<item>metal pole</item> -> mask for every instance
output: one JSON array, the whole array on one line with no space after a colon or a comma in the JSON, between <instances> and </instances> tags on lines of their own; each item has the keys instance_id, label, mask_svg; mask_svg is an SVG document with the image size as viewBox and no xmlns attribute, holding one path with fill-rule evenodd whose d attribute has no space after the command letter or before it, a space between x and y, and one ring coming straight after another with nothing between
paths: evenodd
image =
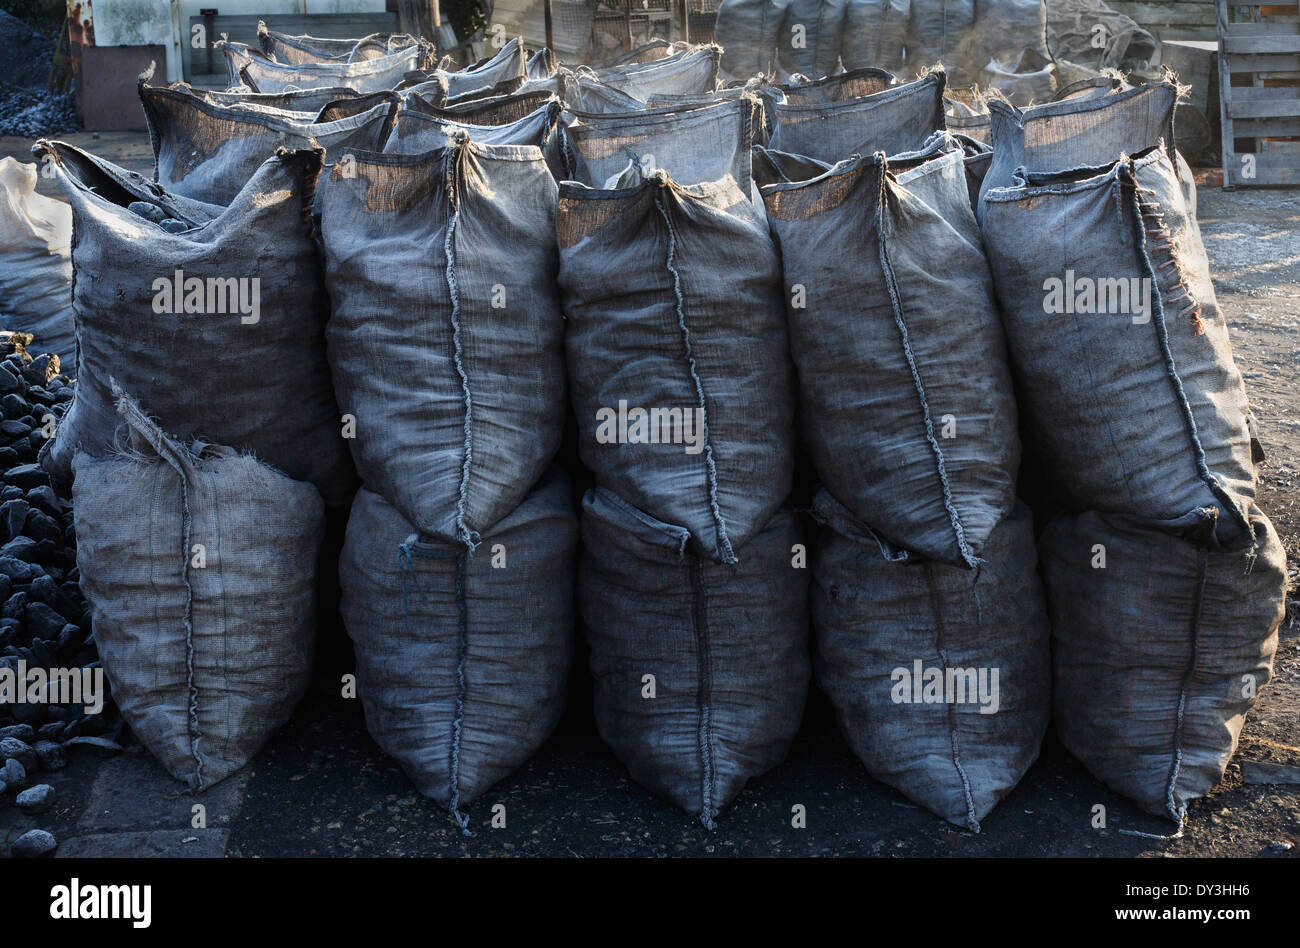
<instances>
[{"instance_id":1,"label":"metal pole","mask_svg":"<svg viewBox=\"0 0 1300 948\"><path fill-rule=\"evenodd\" d=\"M440 57L443 51L441 47L441 23L440 0L429 0L429 12L431 20L432 40L435 50L435 55Z\"/></svg>"},{"instance_id":2,"label":"metal pole","mask_svg":"<svg viewBox=\"0 0 1300 948\"><path fill-rule=\"evenodd\" d=\"M689 13L689 0L681 0L681 10L683 38L685 42L690 43Z\"/></svg>"},{"instance_id":3,"label":"metal pole","mask_svg":"<svg viewBox=\"0 0 1300 948\"><path fill-rule=\"evenodd\" d=\"M543 0L544 12L544 20L545 40L546 46L553 58L555 54L554 36L553 33L553 11L552 0Z\"/></svg>"}]
</instances>

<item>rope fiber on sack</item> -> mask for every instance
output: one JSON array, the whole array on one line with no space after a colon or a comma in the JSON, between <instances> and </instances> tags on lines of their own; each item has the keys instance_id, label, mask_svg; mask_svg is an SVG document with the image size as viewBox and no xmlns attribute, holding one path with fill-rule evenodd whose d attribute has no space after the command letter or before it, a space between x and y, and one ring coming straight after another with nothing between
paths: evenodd
<instances>
[{"instance_id":1,"label":"rope fiber on sack","mask_svg":"<svg viewBox=\"0 0 1300 948\"><path fill-rule=\"evenodd\" d=\"M456 526L458 539L472 552L481 541L480 533L469 528L465 520L468 497L468 488L473 452L472 422L473 418L473 402L467 373L464 366L460 318L460 297L456 274L455 235L460 211L457 189L460 177L460 166L469 138L464 132L459 132L445 154L446 170L445 174L446 190L450 213L444 247L446 258L446 277L451 303L450 322L452 327L453 359L460 380L464 398L464 455L459 485L456 512Z\"/></svg>"},{"instance_id":2,"label":"rope fiber on sack","mask_svg":"<svg viewBox=\"0 0 1300 948\"><path fill-rule=\"evenodd\" d=\"M676 266L676 232L662 197L664 189L670 186L666 177L660 173L654 199L656 208L664 220L667 233L666 267L673 279L677 320L681 331L687 367L696 392L700 413L700 428L703 441L708 483L709 501L723 555L722 562L732 564L739 562L727 534L726 524L718 502L718 478L708 430L706 399L701 379L697 373L690 332L686 322L685 309L680 274Z\"/></svg>"},{"instance_id":3,"label":"rope fiber on sack","mask_svg":"<svg viewBox=\"0 0 1300 948\"><path fill-rule=\"evenodd\" d=\"M716 828L715 818L718 812L716 801L716 773L714 759L712 724L712 674L705 592L703 581L703 568L698 556L692 555L691 582L693 595L692 618L696 634L697 662L697 679L698 737L701 760L701 822L709 831Z\"/></svg>"},{"instance_id":4,"label":"rope fiber on sack","mask_svg":"<svg viewBox=\"0 0 1300 948\"><path fill-rule=\"evenodd\" d=\"M1131 188L1130 208L1134 214L1133 226L1140 264L1152 289L1151 296L1152 320L1167 376L1171 384L1191 442L1197 475L1252 540L1247 555L1248 564L1252 564L1259 548L1259 539L1253 526L1242 509L1228 494L1215 476L1209 470L1204 449L1187 393L1177 369L1170 345L1159 281L1147 247L1145 220L1140 186L1137 181L1135 162L1131 158L1121 165L1122 175L1116 183L1117 201L1122 187Z\"/></svg>"},{"instance_id":5,"label":"rope fiber on sack","mask_svg":"<svg viewBox=\"0 0 1300 948\"><path fill-rule=\"evenodd\" d=\"M473 553L469 550L461 550L457 557L456 592L459 640L456 672L458 689L452 726L452 738L449 753L449 781L451 794L448 808L465 836L473 835L468 828L468 817L459 810L460 788L460 756L467 685L465 671L468 649L468 604L466 596L466 584L468 560Z\"/></svg>"},{"instance_id":6,"label":"rope fiber on sack","mask_svg":"<svg viewBox=\"0 0 1300 948\"><path fill-rule=\"evenodd\" d=\"M123 392L115 380L109 379L118 410L131 428L145 438L161 459L174 469L178 475L182 509L182 563L181 576L186 595L183 616L186 651L186 683L189 700L187 709L189 726L191 755L195 763L195 790L204 790L203 759L198 746L202 737L198 715L199 694L194 674L193 609L194 595L189 573L192 532L192 517L189 501L189 478L196 471L193 461L173 444L130 396Z\"/></svg>"},{"instance_id":7,"label":"rope fiber on sack","mask_svg":"<svg viewBox=\"0 0 1300 948\"><path fill-rule=\"evenodd\" d=\"M888 162L884 152L877 152L873 157L879 184L876 223L880 261L902 347L914 384L923 416L927 440L934 456L945 507L950 519L958 549L967 565L973 569L979 566L982 561L970 548L960 516L955 508L942 450L935 436L933 422L924 387L911 345L909 334L903 314L896 279L887 249L886 222L886 209L888 197Z\"/></svg>"},{"instance_id":8,"label":"rope fiber on sack","mask_svg":"<svg viewBox=\"0 0 1300 948\"><path fill-rule=\"evenodd\" d=\"M413 588L425 600L429 598L420 584L414 559L445 559L455 555L457 561L456 586L458 649L456 673L457 693L448 754L449 811L465 836L473 835L468 828L468 818L459 808L460 786L460 755L467 682L465 672L468 650L468 604L465 592L468 564L472 552L466 549L453 550L435 547L422 543L418 533L412 533L398 548L397 558L401 583L404 619L410 620L408 587Z\"/></svg>"},{"instance_id":9,"label":"rope fiber on sack","mask_svg":"<svg viewBox=\"0 0 1300 948\"><path fill-rule=\"evenodd\" d=\"M946 710L952 761L962 786L963 798L966 809L966 825L972 832L979 833L981 828L975 813L973 797L969 777L961 759L961 747L956 727L956 705L948 701ZM935 622L935 649L945 670L950 667L948 655L944 646L945 626L935 575L935 565L933 561L925 561L925 568L931 608Z\"/></svg>"}]
</instances>

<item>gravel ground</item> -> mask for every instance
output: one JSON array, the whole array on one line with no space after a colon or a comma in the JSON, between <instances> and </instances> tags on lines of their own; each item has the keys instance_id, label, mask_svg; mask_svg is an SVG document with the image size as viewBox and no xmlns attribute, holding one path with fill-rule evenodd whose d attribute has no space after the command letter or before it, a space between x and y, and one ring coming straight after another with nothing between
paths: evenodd
<instances>
[{"instance_id":1,"label":"gravel ground","mask_svg":"<svg viewBox=\"0 0 1300 948\"><path fill-rule=\"evenodd\" d=\"M75 104L71 95L54 95L41 89L37 90L0 85L0 135L36 138L72 130L78 127L75 110Z\"/></svg>"}]
</instances>

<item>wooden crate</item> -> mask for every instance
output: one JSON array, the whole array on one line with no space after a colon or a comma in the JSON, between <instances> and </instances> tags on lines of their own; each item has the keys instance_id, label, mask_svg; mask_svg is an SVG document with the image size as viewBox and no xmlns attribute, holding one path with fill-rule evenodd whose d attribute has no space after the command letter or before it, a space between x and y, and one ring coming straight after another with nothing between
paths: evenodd
<instances>
[{"instance_id":1,"label":"wooden crate","mask_svg":"<svg viewBox=\"0 0 1300 948\"><path fill-rule=\"evenodd\" d=\"M1224 187L1279 185L1300 185L1300 9L1295 0L1286 4L1217 0L1220 43L1219 77Z\"/></svg>"}]
</instances>

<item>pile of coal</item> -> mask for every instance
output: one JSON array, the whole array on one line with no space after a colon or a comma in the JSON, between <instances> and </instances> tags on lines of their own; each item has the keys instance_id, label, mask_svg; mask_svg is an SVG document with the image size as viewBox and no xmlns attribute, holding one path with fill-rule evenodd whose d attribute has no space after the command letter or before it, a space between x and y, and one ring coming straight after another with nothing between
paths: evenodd
<instances>
[{"instance_id":1,"label":"pile of coal","mask_svg":"<svg viewBox=\"0 0 1300 948\"><path fill-rule=\"evenodd\" d=\"M38 31L6 11L0 11L0 135L33 138L76 129L78 125L73 97L66 93L51 92L47 87L56 46L52 34Z\"/></svg>"},{"instance_id":2,"label":"pile of coal","mask_svg":"<svg viewBox=\"0 0 1300 948\"><path fill-rule=\"evenodd\" d=\"M116 749L122 736L123 722L110 698L93 639L90 613L80 592L71 501L57 493L37 462L37 455L72 401L75 381L60 372L58 356L31 354L31 334L0 332L0 503L0 685L0 792L12 795L39 783L32 774L64 766L68 746L88 745L103 752Z\"/></svg>"}]
</instances>

